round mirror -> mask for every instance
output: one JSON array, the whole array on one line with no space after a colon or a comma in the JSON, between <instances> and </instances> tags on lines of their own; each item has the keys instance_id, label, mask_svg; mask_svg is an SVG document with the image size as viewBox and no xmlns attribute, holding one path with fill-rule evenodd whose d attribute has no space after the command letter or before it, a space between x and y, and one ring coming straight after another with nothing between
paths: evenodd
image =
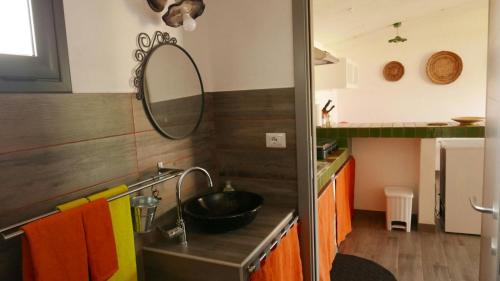
<instances>
[{"instance_id":1,"label":"round mirror","mask_svg":"<svg viewBox=\"0 0 500 281\"><path fill-rule=\"evenodd\" d=\"M163 44L155 47L151 50L144 65L142 81L143 104L148 117L155 128L163 135L169 138L176 139L184 138L192 134L198 127L202 119L204 104L204 91L202 81L197 66L189 54L181 47L175 44Z\"/></svg>"}]
</instances>

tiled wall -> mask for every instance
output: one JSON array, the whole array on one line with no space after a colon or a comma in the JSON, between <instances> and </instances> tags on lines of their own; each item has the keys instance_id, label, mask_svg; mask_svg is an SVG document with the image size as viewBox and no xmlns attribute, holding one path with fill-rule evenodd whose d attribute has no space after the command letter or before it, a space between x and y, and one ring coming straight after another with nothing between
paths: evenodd
<instances>
[{"instance_id":1,"label":"tiled wall","mask_svg":"<svg viewBox=\"0 0 500 281\"><path fill-rule=\"evenodd\" d=\"M271 203L297 206L297 183L295 119L294 88L281 88L279 89L220 92L214 93L214 101L216 136L216 161L221 183L229 179L236 189L253 191L264 195L266 201ZM286 133L287 148L283 149L272 149L266 148L264 135L268 132Z\"/></svg>"},{"instance_id":2,"label":"tiled wall","mask_svg":"<svg viewBox=\"0 0 500 281\"><path fill-rule=\"evenodd\" d=\"M55 205L122 183L132 183L140 177L155 171L157 161L163 161L169 167L186 168L195 165L205 167L215 174L214 149L213 137L214 133L213 115L211 94L207 98L207 109L202 125L195 135L187 139L175 141L163 138L152 128L144 114L141 103L131 94L34 94L28 95L0 95L0 226L4 226L54 209ZM6 242L0 242L0 280L20 280L20 262L19 238ZM175 181L171 181L160 186L162 200L160 214L175 206ZM187 197L202 191L187 187L182 193ZM187 182L197 181L198 177L194 177Z\"/></svg>"},{"instance_id":3,"label":"tiled wall","mask_svg":"<svg viewBox=\"0 0 500 281\"><path fill-rule=\"evenodd\" d=\"M288 205L297 205L294 94L293 88L279 89L207 93L205 114L201 126L193 136L182 140L169 140L162 137L152 128L144 113L141 102L137 101L133 94L0 94L0 227L53 210L55 205L88 195L118 184L134 182L139 178L155 171L157 161L163 161L168 167L185 168L197 165L207 168L218 183L230 178L236 189L253 191L264 195L267 204L274 203ZM20 238L0 243L0 280L20 280ZM170 181L160 186L162 200L159 216L175 206L175 181ZM287 132L287 149L265 149L265 132ZM187 179L187 185L183 192L184 198L206 191L205 180L201 175Z\"/></svg>"}]
</instances>

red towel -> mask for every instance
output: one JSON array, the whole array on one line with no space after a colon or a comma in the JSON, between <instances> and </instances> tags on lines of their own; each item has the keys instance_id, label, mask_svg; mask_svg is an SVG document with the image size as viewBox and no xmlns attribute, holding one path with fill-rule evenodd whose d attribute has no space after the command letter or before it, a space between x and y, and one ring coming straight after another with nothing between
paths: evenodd
<instances>
[{"instance_id":1,"label":"red towel","mask_svg":"<svg viewBox=\"0 0 500 281\"><path fill-rule=\"evenodd\" d=\"M262 264L260 269L252 274L249 281L302 281L303 279L301 258L300 255L300 246L299 244L297 224L290 229L289 233L285 236L276 249L272 251Z\"/></svg>"},{"instance_id":2,"label":"red towel","mask_svg":"<svg viewBox=\"0 0 500 281\"><path fill-rule=\"evenodd\" d=\"M92 281L104 281L109 279L118 269L118 262L114 237L111 217L109 209L109 205L106 199L98 199L100 200L93 201L80 207L83 217L83 222L85 230L85 234L88 253L88 260L91 278Z\"/></svg>"},{"instance_id":3,"label":"red towel","mask_svg":"<svg viewBox=\"0 0 500 281\"><path fill-rule=\"evenodd\" d=\"M76 209L54 215L34 222L20 228L26 233L22 239L23 263L23 281L80 281L89 279L87 257L87 252L81 212Z\"/></svg>"}]
</instances>

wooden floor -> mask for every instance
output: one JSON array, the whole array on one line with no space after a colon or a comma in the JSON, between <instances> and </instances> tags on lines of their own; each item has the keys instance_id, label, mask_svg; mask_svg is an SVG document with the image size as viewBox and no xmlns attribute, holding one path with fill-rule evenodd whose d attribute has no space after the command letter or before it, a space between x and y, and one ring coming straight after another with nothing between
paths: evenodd
<instances>
[{"instance_id":1,"label":"wooden floor","mask_svg":"<svg viewBox=\"0 0 500 281\"><path fill-rule=\"evenodd\" d=\"M440 232L432 233L413 231L409 233L397 230L389 232L385 229L385 219L383 213L372 213L360 212L355 215L353 222L353 231L340 246L340 253L355 255L375 261L389 270L395 275L398 281L478 281L480 239L478 236L451 234Z\"/></svg>"}]
</instances>

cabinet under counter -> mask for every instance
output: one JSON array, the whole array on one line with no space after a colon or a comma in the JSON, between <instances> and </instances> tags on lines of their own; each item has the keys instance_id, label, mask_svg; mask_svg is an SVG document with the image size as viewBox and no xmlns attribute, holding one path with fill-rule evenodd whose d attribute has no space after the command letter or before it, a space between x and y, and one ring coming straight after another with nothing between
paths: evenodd
<instances>
[{"instance_id":1,"label":"cabinet under counter","mask_svg":"<svg viewBox=\"0 0 500 281\"><path fill-rule=\"evenodd\" d=\"M273 241L294 217L295 210L291 208L268 206L264 205L253 222L242 228L224 233L214 234L205 233L189 229L187 233L188 246L184 247L175 240L160 239L153 243L143 247L143 258L146 280L168 280L191 281L212 280L225 281L248 280L249 273L248 268Z\"/></svg>"},{"instance_id":2,"label":"cabinet under counter","mask_svg":"<svg viewBox=\"0 0 500 281\"><path fill-rule=\"evenodd\" d=\"M331 177L338 173L340 170L349 159L350 155L350 152L348 148L340 148L334 152L330 156L329 154L328 160L319 160L315 163L317 163L317 194L319 195L331 180Z\"/></svg>"}]
</instances>

